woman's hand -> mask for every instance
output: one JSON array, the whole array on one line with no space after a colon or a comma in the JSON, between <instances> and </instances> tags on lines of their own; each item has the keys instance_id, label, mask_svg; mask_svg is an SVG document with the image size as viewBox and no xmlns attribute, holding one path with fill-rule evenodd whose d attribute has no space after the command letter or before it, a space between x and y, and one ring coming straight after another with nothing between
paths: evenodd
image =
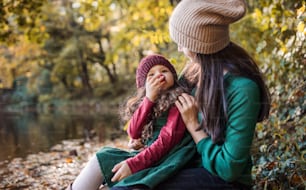
<instances>
[{"instance_id":1,"label":"woman's hand","mask_svg":"<svg viewBox=\"0 0 306 190\"><path fill-rule=\"evenodd\" d=\"M123 161L117 164L113 167L112 172L114 172L115 173L111 180L112 182L116 182L121 180L131 175L132 173L126 161Z\"/></svg>"},{"instance_id":2,"label":"woman's hand","mask_svg":"<svg viewBox=\"0 0 306 190\"><path fill-rule=\"evenodd\" d=\"M192 131L193 130L197 129L199 125L198 124L198 118L197 120L198 112L198 108L195 101L194 97L185 93L183 93L183 94L179 96L177 101L175 103L181 114L183 120L188 130Z\"/></svg>"},{"instance_id":3,"label":"woman's hand","mask_svg":"<svg viewBox=\"0 0 306 190\"><path fill-rule=\"evenodd\" d=\"M150 99L153 102L157 101L155 100L157 99L162 87L164 79L165 78L160 75L156 75L152 77L151 77L146 80L145 89L146 87L146 97Z\"/></svg>"},{"instance_id":4,"label":"woman's hand","mask_svg":"<svg viewBox=\"0 0 306 190\"><path fill-rule=\"evenodd\" d=\"M198 130L199 126L198 117L198 107L197 105L194 97L185 93L182 94L182 95L178 97L178 99L175 103L177 107L181 114L183 120L185 124L187 129L192 136L195 142L196 143L197 143L202 139L207 137L207 134L202 130Z\"/></svg>"}]
</instances>

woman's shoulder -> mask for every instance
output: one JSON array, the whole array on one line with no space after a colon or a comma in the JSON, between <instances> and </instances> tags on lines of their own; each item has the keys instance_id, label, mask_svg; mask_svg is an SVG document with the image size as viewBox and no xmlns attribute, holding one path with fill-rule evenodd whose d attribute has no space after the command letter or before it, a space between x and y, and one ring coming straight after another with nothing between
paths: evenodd
<instances>
[{"instance_id":1,"label":"woman's shoulder","mask_svg":"<svg viewBox=\"0 0 306 190\"><path fill-rule=\"evenodd\" d=\"M257 86L256 82L249 78L242 76L238 76L228 73L225 77L225 83L226 87L231 89L231 88L235 89L239 88L254 89L259 89L258 84Z\"/></svg>"},{"instance_id":2,"label":"woman's shoulder","mask_svg":"<svg viewBox=\"0 0 306 190\"><path fill-rule=\"evenodd\" d=\"M259 87L256 82L249 78L241 76L237 76L233 75L230 74L225 77L225 90L228 97L240 97L237 99L244 98L252 98L250 99L256 100L258 99L260 95L260 91Z\"/></svg>"}]
</instances>

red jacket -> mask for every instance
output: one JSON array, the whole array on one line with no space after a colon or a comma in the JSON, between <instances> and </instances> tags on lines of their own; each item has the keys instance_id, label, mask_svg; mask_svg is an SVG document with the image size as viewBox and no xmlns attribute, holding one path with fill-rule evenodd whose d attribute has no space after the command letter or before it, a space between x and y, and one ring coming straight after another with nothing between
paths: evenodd
<instances>
[{"instance_id":1,"label":"red jacket","mask_svg":"<svg viewBox=\"0 0 306 190\"><path fill-rule=\"evenodd\" d=\"M183 136L185 132L186 128L179 111L175 105L169 109L167 121L162 128L158 137L150 146L146 148L135 156L127 159L127 163L131 169L132 173L137 173L136 172L150 167L161 159L177 144L179 143ZM143 101L133 115L130 121L128 129L128 133L131 138L136 139L141 138L142 129L146 123L147 117L152 110L154 103L150 101L146 96Z\"/></svg>"}]
</instances>

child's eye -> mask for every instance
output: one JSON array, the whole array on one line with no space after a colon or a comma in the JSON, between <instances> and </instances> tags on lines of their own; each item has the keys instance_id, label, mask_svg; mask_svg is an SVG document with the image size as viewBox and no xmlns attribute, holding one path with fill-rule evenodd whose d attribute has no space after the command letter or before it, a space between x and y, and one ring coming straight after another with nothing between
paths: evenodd
<instances>
[{"instance_id":1,"label":"child's eye","mask_svg":"<svg viewBox=\"0 0 306 190\"><path fill-rule=\"evenodd\" d=\"M155 75L153 73L149 73L148 76L149 77L151 77Z\"/></svg>"},{"instance_id":2,"label":"child's eye","mask_svg":"<svg viewBox=\"0 0 306 190\"><path fill-rule=\"evenodd\" d=\"M162 70L163 74L164 73L170 72L169 71L165 69L166 70Z\"/></svg>"}]
</instances>

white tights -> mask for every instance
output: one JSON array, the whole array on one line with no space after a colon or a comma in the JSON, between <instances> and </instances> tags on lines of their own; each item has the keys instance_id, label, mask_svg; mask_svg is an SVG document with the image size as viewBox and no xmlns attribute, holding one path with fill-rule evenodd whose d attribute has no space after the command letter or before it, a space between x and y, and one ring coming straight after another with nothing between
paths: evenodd
<instances>
[{"instance_id":1,"label":"white tights","mask_svg":"<svg viewBox=\"0 0 306 190\"><path fill-rule=\"evenodd\" d=\"M85 167L77 177L73 183L72 186L72 190L97 190L103 182L104 178L100 169L100 167L96 155L94 155L89 161L86 165Z\"/></svg>"}]
</instances>

